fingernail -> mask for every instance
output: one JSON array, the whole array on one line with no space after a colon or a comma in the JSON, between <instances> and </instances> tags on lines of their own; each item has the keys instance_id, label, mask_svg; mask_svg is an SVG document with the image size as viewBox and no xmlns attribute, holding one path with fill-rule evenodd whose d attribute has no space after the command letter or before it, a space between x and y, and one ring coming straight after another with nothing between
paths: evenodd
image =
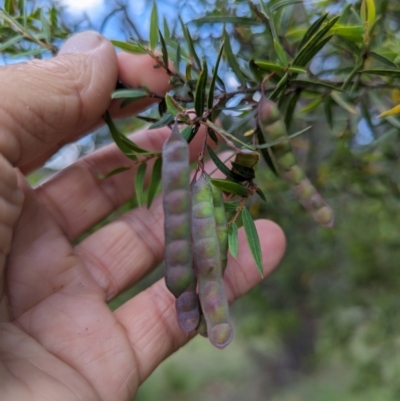
<instances>
[{"instance_id":1,"label":"fingernail","mask_svg":"<svg viewBox=\"0 0 400 401\"><path fill-rule=\"evenodd\" d=\"M90 31L80 33L73 36L67 40L60 50L58 54L75 53L83 53L90 52L98 48L104 41L104 37L96 32Z\"/></svg>"}]
</instances>

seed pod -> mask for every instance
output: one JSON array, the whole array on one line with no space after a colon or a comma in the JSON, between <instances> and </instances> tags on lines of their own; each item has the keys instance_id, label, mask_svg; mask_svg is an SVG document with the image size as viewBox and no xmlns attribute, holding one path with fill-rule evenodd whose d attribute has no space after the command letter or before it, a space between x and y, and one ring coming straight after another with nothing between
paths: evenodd
<instances>
[{"instance_id":1,"label":"seed pod","mask_svg":"<svg viewBox=\"0 0 400 401\"><path fill-rule=\"evenodd\" d=\"M192 187L192 229L193 247L196 270L199 287L199 297L203 314L207 325L207 334L212 344L218 348L223 348L229 344L232 339L233 333L229 313L229 308L225 293L222 277L222 268L220 258L220 253L214 213L213 195L209 177L204 172Z\"/></svg>"},{"instance_id":2,"label":"seed pod","mask_svg":"<svg viewBox=\"0 0 400 401\"><path fill-rule=\"evenodd\" d=\"M214 212L215 221L216 225L216 230L219 246L220 260L221 262L222 274L224 273L227 265L228 243L228 229L226 217L226 213L223 199L222 192L217 188L214 185L210 184L212 189Z\"/></svg>"},{"instance_id":3,"label":"seed pod","mask_svg":"<svg viewBox=\"0 0 400 401\"><path fill-rule=\"evenodd\" d=\"M185 292L195 279L194 271L192 267L192 255L190 221L191 208L190 193L189 152L187 143L180 133L176 123L170 135L163 148L162 183L164 190L164 195L163 202L165 218L165 276L166 286L176 298Z\"/></svg>"},{"instance_id":4,"label":"seed pod","mask_svg":"<svg viewBox=\"0 0 400 401\"><path fill-rule=\"evenodd\" d=\"M199 301L197 291L197 282L195 279L190 286L176 299L176 308L178 320L179 325L184 332L189 333L194 330L199 326L200 318L200 314Z\"/></svg>"},{"instance_id":5,"label":"seed pod","mask_svg":"<svg viewBox=\"0 0 400 401\"><path fill-rule=\"evenodd\" d=\"M299 201L320 225L328 227L333 227L334 215L332 210L326 203L322 197L305 175L297 163L289 141L286 141L272 146L269 150L271 155L283 177L293 189ZM267 141L272 141L287 138L286 128L276 104L262 94L258 107L258 123L261 130Z\"/></svg>"}]
</instances>

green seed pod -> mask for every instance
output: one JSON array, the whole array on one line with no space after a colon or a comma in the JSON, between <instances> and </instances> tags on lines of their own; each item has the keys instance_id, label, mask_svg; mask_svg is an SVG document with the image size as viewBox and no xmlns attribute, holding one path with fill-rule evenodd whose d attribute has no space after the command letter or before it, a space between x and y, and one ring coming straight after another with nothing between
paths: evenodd
<instances>
[{"instance_id":1,"label":"green seed pod","mask_svg":"<svg viewBox=\"0 0 400 401\"><path fill-rule=\"evenodd\" d=\"M190 201L190 184L189 151L187 143L180 133L176 123L170 136L163 146L162 182L164 193L163 203L165 218L165 276L166 286L176 298L185 292L195 279L195 275L192 266L191 234L190 225L191 202Z\"/></svg>"},{"instance_id":2,"label":"green seed pod","mask_svg":"<svg viewBox=\"0 0 400 401\"><path fill-rule=\"evenodd\" d=\"M285 141L272 146L269 150L272 158L275 162L282 176L292 188L303 207L307 210L320 225L328 227L333 227L334 215L332 210L326 203L309 180L307 178L297 163L289 141ZM287 139L287 134L284 122L280 116L279 109L274 103L262 94L258 107L258 123L261 131L267 141L272 141L280 139Z\"/></svg>"},{"instance_id":3,"label":"green seed pod","mask_svg":"<svg viewBox=\"0 0 400 401\"><path fill-rule=\"evenodd\" d=\"M229 313L229 308L225 293L222 277L222 270L218 237L217 232L212 187L210 183L210 178L203 173L192 187L192 229L193 247L197 278L198 276L199 297L207 328L207 334L212 344L219 348L223 348L229 344L232 339L233 333Z\"/></svg>"}]
</instances>

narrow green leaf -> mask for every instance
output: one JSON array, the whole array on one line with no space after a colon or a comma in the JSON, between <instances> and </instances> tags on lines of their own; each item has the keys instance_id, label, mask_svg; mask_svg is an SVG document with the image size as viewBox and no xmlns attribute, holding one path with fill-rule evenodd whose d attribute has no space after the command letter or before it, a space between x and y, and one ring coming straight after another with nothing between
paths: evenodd
<instances>
[{"instance_id":1,"label":"narrow green leaf","mask_svg":"<svg viewBox=\"0 0 400 401\"><path fill-rule=\"evenodd\" d=\"M214 68L212 79L210 85L208 100L208 108L211 110L213 106L214 100L214 96L215 86L218 74L218 70L220 62L224 47L224 41L223 41L220 48L216 61Z\"/></svg>"},{"instance_id":2,"label":"narrow green leaf","mask_svg":"<svg viewBox=\"0 0 400 401\"><path fill-rule=\"evenodd\" d=\"M255 64L260 68L270 72L274 71L277 72L283 72L285 71L285 67L282 66L272 62L267 61L255 60L254 63Z\"/></svg>"},{"instance_id":3,"label":"narrow green leaf","mask_svg":"<svg viewBox=\"0 0 400 401\"><path fill-rule=\"evenodd\" d=\"M308 105L304 106L300 111L299 109L299 113L302 114L310 112L314 110L321 104L323 99L322 96L319 97L311 101Z\"/></svg>"},{"instance_id":4,"label":"narrow green leaf","mask_svg":"<svg viewBox=\"0 0 400 401\"><path fill-rule=\"evenodd\" d=\"M248 26L259 25L261 22L253 18L224 15L209 15L204 17L203 17L190 21L199 25L210 23L230 23L234 24L238 26Z\"/></svg>"},{"instance_id":5,"label":"narrow green leaf","mask_svg":"<svg viewBox=\"0 0 400 401\"><path fill-rule=\"evenodd\" d=\"M340 92L336 91L332 91L330 95L333 100L341 107L345 110L352 114L358 114L356 109L355 109L353 105L352 105L342 96Z\"/></svg>"},{"instance_id":6,"label":"narrow green leaf","mask_svg":"<svg viewBox=\"0 0 400 401\"><path fill-rule=\"evenodd\" d=\"M223 37L224 43L224 53L227 60L228 65L232 68L232 70L237 77L240 82L243 83L247 80L239 65L237 61L237 56L234 55L232 49L229 36L226 30L224 29Z\"/></svg>"},{"instance_id":7,"label":"narrow green leaf","mask_svg":"<svg viewBox=\"0 0 400 401\"><path fill-rule=\"evenodd\" d=\"M129 139L118 130L113 121L108 111L104 115L104 119L109 128L111 134L113 139L116 144L125 155L132 160L137 160L137 156L136 153L143 154L154 154L154 152L150 153L148 151L141 148Z\"/></svg>"},{"instance_id":8,"label":"narrow green leaf","mask_svg":"<svg viewBox=\"0 0 400 401\"><path fill-rule=\"evenodd\" d=\"M299 49L301 50L315 33L319 30L323 23L326 19L328 15L328 13L326 13L316 20L309 28L304 35L299 45Z\"/></svg>"},{"instance_id":9,"label":"narrow green leaf","mask_svg":"<svg viewBox=\"0 0 400 401\"><path fill-rule=\"evenodd\" d=\"M382 76L388 76L394 78L399 78L400 76L400 69L364 69L359 71L361 73L377 75Z\"/></svg>"},{"instance_id":10,"label":"narrow green leaf","mask_svg":"<svg viewBox=\"0 0 400 401\"><path fill-rule=\"evenodd\" d=\"M287 131L289 131L293 118L296 106L299 99L301 95L302 90L297 90L291 97L285 111L284 120L286 127Z\"/></svg>"},{"instance_id":11,"label":"narrow green leaf","mask_svg":"<svg viewBox=\"0 0 400 401\"><path fill-rule=\"evenodd\" d=\"M239 242L238 244L238 230L236 222L234 222L229 226L228 231L228 247L229 251L234 258L237 258Z\"/></svg>"},{"instance_id":12,"label":"narrow green leaf","mask_svg":"<svg viewBox=\"0 0 400 401\"><path fill-rule=\"evenodd\" d=\"M253 219L246 207L242 211L243 224L248 244L254 259L257 268L262 278L264 274L263 271L263 266L262 255L259 237L253 220Z\"/></svg>"},{"instance_id":13,"label":"narrow green leaf","mask_svg":"<svg viewBox=\"0 0 400 401\"><path fill-rule=\"evenodd\" d=\"M162 127L166 126L170 124L174 121L175 117L171 113L167 112L162 116L162 118L161 119L154 123L149 127L149 129L153 129Z\"/></svg>"},{"instance_id":14,"label":"narrow green leaf","mask_svg":"<svg viewBox=\"0 0 400 401\"><path fill-rule=\"evenodd\" d=\"M278 41L279 40L274 39L273 41L275 50L278 57L282 65L286 66L288 62L287 56L282 46Z\"/></svg>"},{"instance_id":15,"label":"narrow green leaf","mask_svg":"<svg viewBox=\"0 0 400 401\"><path fill-rule=\"evenodd\" d=\"M161 44L162 53L163 61L165 68L169 68L169 59L168 52L165 40L160 30L159 31L159 36Z\"/></svg>"},{"instance_id":16,"label":"narrow green leaf","mask_svg":"<svg viewBox=\"0 0 400 401\"><path fill-rule=\"evenodd\" d=\"M152 172L150 185L148 191L147 204L147 208L149 209L150 208L159 188L161 180L162 162L162 158L160 157L155 160L155 161Z\"/></svg>"},{"instance_id":17,"label":"narrow green leaf","mask_svg":"<svg viewBox=\"0 0 400 401\"><path fill-rule=\"evenodd\" d=\"M131 99L140 99L146 97L148 97L148 95L144 90L138 89L121 89L123 90L118 90L112 93L111 98L114 99L128 98Z\"/></svg>"},{"instance_id":18,"label":"narrow green leaf","mask_svg":"<svg viewBox=\"0 0 400 401\"><path fill-rule=\"evenodd\" d=\"M189 143L190 143L195 136L199 128L200 127L196 125L194 126L187 125L181 132L181 134L185 140Z\"/></svg>"},{"instance_id":19,"label":"narrow green leaf","mask_svg":"<svg viewBox=\"0 0 400 401\"><path fill-rule=\"evenodd\" d=\"M105 175L99 178L102 179L106 179L110 177L126 171L131 169L131 167L123 166L116 168L111 171Z\"/></svg>"},{"instance_id":20,"label":"narrow green leaf","mask_svg":"<svg viewBox=\"0 0 400 401\"><path fill-rule=\"evenodd\" d=\"M396 68L397 66L393 61L381 54L376 51L371 51L367 54L372 57L376 59L378 61L389 66L389 67Z\"/></svg>"},{"instance_id":21,"label":"narrow green leaf","mask_svg":"<svg viewBox=\"0 0 400 401\"><path fill-rule=\"evenodd\" d=\"M43 9L41 9L40 17L42 26L42 30L44 34L46 42L49 43L51 43L51 31L50 26L46 18L45 13Z\"/></svg>"},{"instance_id":22,"label":"narrow green leaf","mask_svg":"<svg viewBox=\"0 0 400 401\"><path fill-rule=\"evenodd\" d=\"M327 40L325 37L331 29L336 23L340 16L336 16L329 21L324 27L309 38L307 42L303 45L298 53L293 60L293 64L300 67L305 66L322 47L326 44Z\"/></svg>"},{"instance_id":23,"label":"narrow green leaf","mask_svg":"<svg viewBox=\"0 0 400 401\"><path fill-rule=\"evenodd\" d=\"M184 110L168 93L165 96L165 100L166 106L168 110L172 115L177 116L178 114L183 112Z\"/></svg>"},{"instance_id":24,"label":"narrow green leaf","mask_svg":"<svg viewBox=\"0 0 400 401\"><path fill-rule=\"evenodd\" d=\"M320 89L318 88L327 89L341 91L341 88L340 88L328 83L319 81L313 81L302 79L293 79L289 82L293 85L302 87L306 89Z\"/></svg>"},{"instance_id":25,"label":"narrow green leaf","mask_svg":"<svg viewBox=\"0 0 400 401\"><path fill-rule=\"evenodd\" d=\"M115 46L127 52L135 54L144 54L146 53L145 49L141 46L136 44L129 43L117 40L111 40L111 43Z\"/></svg>"},{"instance_id":26,"label":"narrow green leaf","mask_svg":"<svg viewBox=\"0 0 400 401\"><path fill-rule=\"evenodd\" d=\"M237 138L233 135L229 133L221 127L218 126L209 120L207 120L206 123L207 126L212 129L217 133L222 136L226 138L229 138L245 147L246 148L253 150L254 150L254 147L250 145L245 143Z\"/></svg>"},{"instance_id":27,"label":"narrow green leaf","mask_svg":"<svg viewBox=\"0 0 400 401\"><path fill-rule=\"evenodd\" d=\"M194 106L195 108L196 114L198 117L202 117L204 112L205 106L205 100L207 80L208 73L207 68L207 64L204 58L203 62L203 66L197 81L195 95L195 102Z\"/></svg>"},{"instance_id":28,"label":"narrow green leaf","mask_svg":"<svg viewBox=\"0 0 400 401\"><path fill-rule=\"evenodd\" d=\"M8 48L14 45L24 38L24 36L22 35L16 35L10 39L0 44L0 52L2 52L4 51Z\"/></svg>"},{"instance_id":29,"label":"narrow green leaf","mask_svg":"<svg viewBox=\"0 0 400 401\"><path fill-rule=\"evenodd\" d=\"M278 144L281 143L285 142L302 134L309 130L312 127L310 126L307 127L290 135L288 135L276 140L268 142L263 143L265 144L254 146L258 149L266 149Z\"/></svg>"},{"instance_id":30,"label":"narrow green leaf","mask_svg":"<svg viewBox=\"0 0 400 401\"><path fill-rule=\"evenodd\" d=\"M244 181L240 175L236 174L229 169L225 164L226 163L222 162L212 149L207 145L207 149L210 156L210 157L218 169L226 176L234 180L240 181Z\"/></svg>"},{"instance_id":31,"label":"narrow green leaf","mask_svg":"<svg viewBox=\"0 0 400 401\"><path fill-rule=\"evenodd\" d=\"M156 47L158 42L159 29L158 28L158 14L157 5L154 1L151 13L150 23L149 36L149 40L150 48L153 52Z\"/></svg>"},{"instance_id":32,"label":"narrow green leaf","mask_svg":"<svg viewBox=\"0 0 400 401\"><path fill-rule=\"evenodd\" d=\"M243 197L248 197L249 195L247 188L241 184L227 180L221 179L211 179L212 183L219 189L224 192L225 192L229 193L233 195L237 195Z\"/></svg>"},{"instance_id":33,"label":"narrow green leaf","mask_svg":"<svg viewBox=\"0 0 400 401\"><path fill-rule=\"evenodd\" d=\"M141 163L137 171L136 177L135 180L135 193L139 208L140 207L142 206L144 193L144 181L146 172L147 164L148 163Z\"/></svg>"},{"instance_id":34,"label":"narrow green leaf","mask_svg":"<svg viewBox=\"0 0 400 401\"><path fill-rule=\"evenodd\" d=\"M281 8L296 4L303 3L304 0L284 0L272 5L269 9L269 10L271 14Z\"/></svg>"},{"instance_id":35,"label":"narrow green leaf","mask_svg":"<svg viewBox=\"0 0 400 401\"><path fill-rule=\"evenodd\" d=\"M184 23L180 16L179 18L181 26L184 36L189 48L189 52L195 64L200 71L201 68L201 63L199 58L195 50L194 44L189 31L185 24Z\"/></svg>"},{"instance_id":36,"label":"narrow green leaf","mask_svg":"<svg viewBox=\"0 0 400 401\"><path fill-rule=\"evenodd\" d=\"M164 16L163 21L163 27L164 37L167 41L171 39L171 36L169 26L166 18Z\"/></svg>"},{"instance_id":37,"label":"narrow green leaf","mask_svg":"<svg viewBox=\"0 0 400 401\"><path fill-rule=\"evenodd\" d=\"M265 202L267 201L266 198L265 194L263 192L259 187L256 192L263 201Z\"/></svg>"}]
</instances>

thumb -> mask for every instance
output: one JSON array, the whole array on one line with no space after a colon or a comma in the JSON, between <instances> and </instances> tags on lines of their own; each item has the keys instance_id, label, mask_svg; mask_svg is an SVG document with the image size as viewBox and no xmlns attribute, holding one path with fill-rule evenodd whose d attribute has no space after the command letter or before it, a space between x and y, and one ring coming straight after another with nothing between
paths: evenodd
<instances>
[{"instance_id":1,"label":"thumb","mask_svg":"<svg viewBox=\"0 0 400 401\"><path fill-rule=\"evenodd\" d=\"M70 38L55 58L48 60L37 60L10 66L0 67L0 86L2 90L0 101L0 152L15 166L23 168L29 164L34 164L35 160L44 160L64 144L85 133L98 122L110 103L110 96L116 85L118 72L117 59L112 43L96 32L84 32Z\"/></svg>"}]
</instances>

